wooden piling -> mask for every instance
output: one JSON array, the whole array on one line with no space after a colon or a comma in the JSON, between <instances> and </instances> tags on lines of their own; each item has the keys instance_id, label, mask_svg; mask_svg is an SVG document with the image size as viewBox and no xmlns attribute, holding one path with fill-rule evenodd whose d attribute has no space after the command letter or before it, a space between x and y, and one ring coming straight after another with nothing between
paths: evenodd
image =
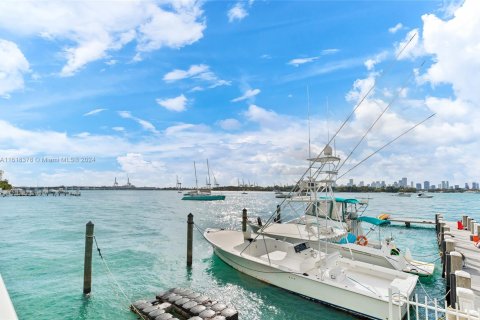
<instances>
[{"instance_id":1,"label":"wooden piling","mask_svg":"<svg viewBox=\"0 0 480 320\"><path fill-rule=\"evenodd\" d=\"M412 224L408 221L406 221L405 224L406 228L409 228L411 225Z\"/></svg>"},{"instance_id":2,"label":"wooden piling","mask_svg":"<svg viewBox=\"0 0 480 320\"><path fill-rule=\"evenodd\" d=\"M244 232L244 234L247 230L247 209L244 208L242 212L242 232Z\"/></svg>"},{"instance_id":3,"label":"wooden piling","mask_svg":"<svg viewBox=\"0 0 480 320\"><path fill-rule=\"evenodd\" d=\"M439 230L439 222L441 214L437 214L439 213L435 214L435 227L437 236L438 236Z\"/></svg>"},{"instance_id":4,"label":"wooden piling","mask_svg":"<svg viewBox=\"0 0 480 320\"><path fill-rule=\"evenodd\" d=\"M187 219L187 267L191 267L192 265L193 241L193 231L194 221L193 217L194 217L192 213L189 213Z\"/></svg>"},{"instance_id":5,"label":"wooden piling","mask_svg":"<svg viewBox=\"0 0 480 320\"><path fill-rule=\"evenodd\" d=\"M445 296L448 305L450 305L450 295L447 293L449 293L451 288L450 283L450 273L449 271L451 267L451 257L450 253L447 253L445 258L445 262L444 269L445 274L443 275L446 280L445 293L446 291L446 298Z\"/></svg>"},{"instance_id":6,"label":"wooden piling","mask_svg":"<svg viewBox=\"0 0 480 320\"><path fill-rule=\"evenodd\" d=\"M463 264L462 254L461 253L456 251L451 251L453 252L450 252L451 263L450 268L450 273L454 273L457 271L462 270Z\"/></svg>"},{"instance_id":7,"label":"wooden piling","mask_svg":"<svg viewBox=\"0 0 480 320\"><path fill-rule=\"evenodd\" d=\"M477 234L479 237L480 239L480 224L477 224Z\"/></svg>"},{"instance_id":8,"label":"wooden piling","mask_svg":"<svg viewBox=\"0 0 480 320\"><path fill-rule=\"evenodd\" d=\"M467 215L463 215L462 218L462 224L465 230L466 226L467 228L468 217Z\"/></svg>"},{"instance_id":9,"label":"wooden piling","mask_svg":"<svg viewBox=\"0 0 480 320\"><path fill-rule=\"evenodd\" d=\"M457 289L456 281L456 277L454 273L452 273L449 275L450 283L450 291L446 298L448 305L452 307L453 308L455 308L457 300L457 292L456 287Z\"/></svg>"},{"instance_id":10,"label":"wooden piling","mask_svg":"<svg viewBox=\"0 0 480 320\"><path fill-rule=\"evenodd\" d=\"M83 293L86 295L90 294L91 290L92 272L92 253L93 245L94 229L94 225L90 220L86 225L85 244L84 267L84 278Z\"/></svg>"},{"instance_id":11,"label":"wooden piling","mask_svg":"<svg viewBox=\"0 0 480 320\"><path fill-rule=\"evenodd\" d=\"M467 272L460 270L458 270L454 272L456 279L456 286L468 289L471 289L471 275Z\"/></svg>"},{"instance_id":12,"label":"wooden piling","mask_svg":"<svg viewBox=\"0 0 480 320\"><path fill-rule=\"evenodd\" d=\"M471 234L474 234L476 230L476 221L472 219L470 222L470 230Z\"/></svg>"},{"instance_id":13,"label":"wooden piling","mask_svg":"<svg viewBox=\"0 0 480 320\"><path fill-rule=\"evenodd\" d=\"M466 227L466 230L470 231L470 223L472 219L473 218L467 217L467 223L465 227Z\"/></svg>"},{"instance_id":14,"label":"wooden piling","mask_svg":"<svg viewBox=\"0 0 480 320\"><path fill-rule=\"evenodd\" d=\"M281 223L281 209L280 205L277 205L276 211L276 215L274 219L274 222L279 223Z\"/></svg>"}]
</instances>

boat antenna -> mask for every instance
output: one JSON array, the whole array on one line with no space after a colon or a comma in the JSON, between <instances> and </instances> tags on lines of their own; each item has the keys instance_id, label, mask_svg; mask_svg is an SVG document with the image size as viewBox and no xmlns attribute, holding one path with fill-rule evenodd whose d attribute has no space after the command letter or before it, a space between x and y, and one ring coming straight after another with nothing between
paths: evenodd
<instances>
[{"instance_id":1,"label":"boat antenna","mask_svg":"<svg viewBox=\"0 0 480 320\"><path fill-rule=\"evenodd\" d=\"M327 140L330 140L329 127L329 104L328 95L326 100L327 108Z\"/></svg>"},{"instance_id":2,"label":"boat antenna","mask_svg":"<svg viewBox=\"0 0 480 320\"><path fill-rule=\"evenodd\" d=\"M369 155L357 164L341 175L337 178L337 180L341 178L356 168L367 160L371 157L379 152L400 138L416 128L417 127L422 124L436 115L435 113L434 113L429 116L420 122L416 124L402 133L392 140L385 144L381 147Z\"/></svg>"},{"instance_id":3,"label":"boat antenna","mask_svg":"<svg viewBox=\"0 0 480 320\"><path fill-rule=\"evenodd\" d=\"M311 131L310 110L310 102L309 87L307 84L307 104L308 122L308 159L310 159L310 179L312 175L311 172Z\"/></svg>"},{"instance_id":4,"label":"boat antenna","mask_svg":"<svg viewBox=\"0 0 480 320\"><path fill-rule=\"evenodd\" d=\"M411 79L414 73L410 73L409 75L404 81L402 85L391 100L378 116L361 138L345 159L339 166L338 171L342 168L355 151L364 140L374 127L383 116L386 112L398 98L400 94L404 87L405 88L407 84ZM425 59L420 65L419 68L422 68L425 63Z\"/></svg>"}]
</instances>

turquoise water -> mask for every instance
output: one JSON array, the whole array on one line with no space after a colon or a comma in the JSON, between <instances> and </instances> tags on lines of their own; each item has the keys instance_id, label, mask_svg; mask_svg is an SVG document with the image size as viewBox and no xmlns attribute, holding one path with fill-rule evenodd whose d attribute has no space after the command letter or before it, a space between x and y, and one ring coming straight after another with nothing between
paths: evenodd
<instances>
[{"instance_id":1,"label":"turquoise water","mask_svg":"<svg viewBox=\"0 0 480 320\"><path fill-rule=\"evenodd\" d=\"M130 300L153 297L156 292L176 286L191 287L208 295L235 305L241 314L241 319L355 319L352 316L270 286L233 270L212 254L212 250L197 231L194 235L194 257L192 270L185 268L186 252L186 218L189 211L194 214L196 223L200 228L211 227L240 228L241 209L247 208L250 216L261 216L266 219L279 201L272 193L227 193L226 201L206 202L180 201L181 195L173 191L84 191L81 197L13 197L0 198L0 270L20 319L136 319L128 309L129 302L118 289L98 255L94 251L92 294L88 300L82 296L85 223L91 220L95 223L95 232L98 244L115 278ZM348 197L370 197L367 213L374 216L387 212L393 215L433 219L435 213L443 213L447 220L457 220L463 213L480 219L480 194L437 194L431 199L393 197L389 194L342 194ZM416 227L408 229L402 226L388 228L385 235L393 234L399 247L411 247L426 261L438 259L434 228ZM422 283L430 297L441 297L444 292L444 284L437 270L436 278ZM425 295L422 288L418 286L419 297Z\"/></svg>"}]
</instances>

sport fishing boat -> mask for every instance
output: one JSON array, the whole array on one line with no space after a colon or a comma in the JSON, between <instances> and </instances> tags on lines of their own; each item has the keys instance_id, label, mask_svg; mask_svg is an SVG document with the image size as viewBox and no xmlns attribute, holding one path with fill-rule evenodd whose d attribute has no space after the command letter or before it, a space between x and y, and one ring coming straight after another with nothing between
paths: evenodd
<instances>
[{"instance_id":1,"label":"sport fishing boat","mask_svg":"<svg viewBox=\"0 0 480 320\"><path fill-rule=\"evenodd\" d=\"M208 201L225 200L226 195L216 194L212 194L210 180L210 172L208 163L208 159L207 162L208 175L207 179L206 188L202 189L198 188L198 182L195 161L194 164L194 168L196 185L196 189L183 194L182 200L204 201Z\"/></svg>"},{"instance_id":2,"label":"sport fishing boat","mask_svg":"<svg viewBox=\"0 0 480 320\"><path fill-rule=\"evenodd\" d=\"M264 233L252 234L248 229L244 232L218 229L207 229L204 233L204 237L212 246L216 255L229 265L239 271L263 281L311 299L316 300L367 318L378 319L401 320L407 311L407 306L403 300L394 297L403 297L410 298L413 293L418 277L407 273L341 257L340 253L335 250L328 251L321 248L328 241L316 242L301 240L293 243L282 239L271 237ZM333 177L335 173L332 164L336 157L331 154L331 149L328 145L324 151L324 158L318 160L321 165L320 171L326 175L325 179L319 180L314 189L312 198L321 193L327 199L332 199L333 195L332 186ZM318 229L316 234L320 234L320 221L310 227ZM393 310L394 317L389 319L389 310ZM278 216L278 210L267 223ZM322 208L318 208L316 217Z\"/></svg>"},{"instance_id":3,"label":"sport fishing boat","mask_svg":"<svg viewBox=\"0 0 480 320\"><path fill-rule=\"evenodd\" d=\"M430 195L426 193L422 192L421 192L417 194L417 198L433 198L433 195Z\"/></svg>"},{"instance_id":4,"label":"sport fishing boat","mask_svg":"<svg viewBox=\"0 0 480 320\"><path fill-rule=\"evenodd\" d=\"M322 243L320 250L327 252L339 251L342 257L418 275L424 277L433 275L435 264L414 260L408 248L404 250L397 247L393 238L381 239L380 227L389 225L390 221L366 216L362 216L368 206L368 202L351 199L335 197L314 196L320 194L317 186L321 183L321 170L315 166L316 162L321 166L325 163L331 162L331 166L335 168L340 159L330 154L331 149L326 149L323 155L313 161L314 174L298 184L297 193L309 194L309 196L295 196L283 202L280 209L276 208L278 213L288 210L290 214L297 214L299 217L290 220L285 223L276 223L281 219L277 218L261 225L261 221L248 223L254 232L274 238L288 241L292 243L308 242L313 248L318 241ZM378 228L378 240L367 238L373 230ZM331 170L329 178L333 181L335 170ZM368 225L366 233L363 227L364 223Z\"/></svg>"}]
</instances>

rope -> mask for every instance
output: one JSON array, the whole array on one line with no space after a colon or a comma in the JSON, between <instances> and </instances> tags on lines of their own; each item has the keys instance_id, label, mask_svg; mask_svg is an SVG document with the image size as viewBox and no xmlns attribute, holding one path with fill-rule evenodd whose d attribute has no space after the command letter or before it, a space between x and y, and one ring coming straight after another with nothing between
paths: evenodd
<instances>
[{"instance_id":1,"label":"rope","mask_svg":"<svg viewBox=\"0 0 480 320\"><path fill-rule=\"evenodd\" d=\"M428 294L425 288L421 282L420 280L416 281L419 283L421 287L428 299L428 301L433 301L433 300Z\"/></svg>"},{"instance_id":2,"label":"rope","mask_svg":"<svg viewBox=\"0 0 480 320\"><path fill-rule=\"evenodd\" d=\"M119 290L130 305L143 320L148 320L133 304L133 303L128 297L123 289L119 283L115 278L109 267L107 262L103 256L97 242L97 240L95 236L93 236L98 253L110 278L111 278L116 285Z\"/></svg>"}]
</instances>

